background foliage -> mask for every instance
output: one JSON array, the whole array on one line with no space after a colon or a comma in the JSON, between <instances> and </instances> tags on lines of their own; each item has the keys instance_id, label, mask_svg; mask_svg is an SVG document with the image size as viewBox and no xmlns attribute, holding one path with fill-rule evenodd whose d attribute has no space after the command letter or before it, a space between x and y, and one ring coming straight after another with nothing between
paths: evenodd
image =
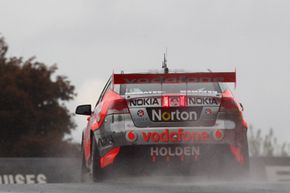
<instances>
[{"instance_id":1,"label":"background foliage","mask_svg":"<svg viewBox=\"0 0 290 193\"><path fill-rule=\"evenodd\" d=\"M73 99L75 95L74 87L65 76L56 75L57 65L49 66L43 63L35 61L35 57L25 60L21 57L6 57L8 46L3 37L0 40L0 137L0 156L4 157L27 156L25 157L38 156L64 156L68 154L73 154L76 150L77 145L72 143L68 140L64 140L64 137L69 134L75 127L71 114L65 106L65 102Z\"/></svg>"},{"instance_id":2,"label":"background foliage","mask_svg":"<svg viewBox=\"0 0 290 193\"><path fill-rule=\"evenodd\" d=\"M280 143L277 139L274 134L274 129L270 128L266 134L263 134L261 129L256 129L251 125L250 125L248 133L248 138L250 155L254 157L286 157L290 156L290 144L286 143L287 142Z\"/></svg>"}]
</instances>

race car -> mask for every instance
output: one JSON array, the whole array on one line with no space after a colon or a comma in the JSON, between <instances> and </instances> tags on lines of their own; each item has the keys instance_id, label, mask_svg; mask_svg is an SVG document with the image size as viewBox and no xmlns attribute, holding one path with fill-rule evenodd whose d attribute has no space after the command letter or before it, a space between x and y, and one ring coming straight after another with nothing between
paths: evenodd
<instances>
[{"instance_id":1,"label":"race car","mask_svg":"<svg viewBox=\"0 0 290 193\"><path fill-rule=\"evenodd\" d=\"M247 123L242 115L243 107L237 100L227 86L226 83L236 83L236 72L210 72L176 73L169 72L165 73L153 73L113 74L107 82L94 108L89 105L81 105L76 108L76 114L87 115L87 123L82 136L82 175L90 174L94 181L100 181L104 179L105 171L114 170L118 168L131 172L135 171L139 174L145 174L151 171L158 171L163 168L166 172L172 169L176 173L192 174L198 168L204 172L216 171L220 174L226 172L241 174L247 172L249 165L247 134Z\"/></svg>"}]
</instances>

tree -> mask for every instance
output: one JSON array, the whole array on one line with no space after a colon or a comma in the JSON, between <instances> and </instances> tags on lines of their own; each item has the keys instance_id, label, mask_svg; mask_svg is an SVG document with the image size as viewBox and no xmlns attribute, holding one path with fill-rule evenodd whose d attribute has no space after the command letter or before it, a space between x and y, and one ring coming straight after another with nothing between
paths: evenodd
<instances>
[{"instance_id":1,"label":"tree","mask_svg":"<svg viewBox=\"0 0 290 193\"><path fill-rule=\"evenodd\" d=\"M65 135L70 134L75 127L71 114L65 106L65 102L73 99L75 95L74 87L65 76L54 75L57 69L56 64L49 67L43 63L34 61L34 57L24 61L22 57L16 57L6 58L8 47L3 37L0 40L0 138L0 156L53 156L59 156L63 154L72 147L68 141L63 140Z\"/></svg>"},{"instance_id":2,"label":"tree","mask_svg":"<svg viewBox=\"0 0 290 193\"><path fill-rule=\"evenodd\" d=\"M261 129L255 130L252 125L250 125L249 130L249 138L248 136L249 145L250 155L254 157L262 156L267 157L286 157L290 156L290 145L285 142L281 144L280 144L274 134L274 130L270 127L268 134L262 136L262 132Z\"/></svg>"}]
</instances>

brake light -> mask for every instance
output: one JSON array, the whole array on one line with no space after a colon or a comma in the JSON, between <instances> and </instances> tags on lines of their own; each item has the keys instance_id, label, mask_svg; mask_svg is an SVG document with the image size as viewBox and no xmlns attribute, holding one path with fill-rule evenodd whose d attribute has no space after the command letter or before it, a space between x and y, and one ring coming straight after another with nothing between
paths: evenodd
<instances>
[{"instance_id":1,"label":"brake light","mask_svg":"<svg viewBox=\"0 0 290 193\"><path fill-rule=\"evenodd\" d=\"M116 99L112 101L111 102L110 106L109 106L107 114L120 114L129 113L129 108L128 110L127 102L126 100L122 98L123 99Z\"/></svg>"},{"instance_id":2,"label":"brake light","mask_svg":"<svg viewBox=\"0 0 290 193\"><path fill-rule=\"evenodd\" d=\"M162 107L169 107L169 96L162 96Z\"/></svg>"},{"instance_id":3,"label":"brake light","mask_svg":"<svg viewBox=\"0 0 290 193\"><path fill-rule=\"evenodd\" d=\"M187 105L186 102L186 96L180 96L179 99L179 103L180 107L185 107Z\"/></svg>"},{"instance_id":4,"label":"brake light","mask_svg":"<svg viewBox=\"0 0 290 193\"><path fill-rule=\"evenodd\" d=\"M239 110L238 106L231 93L229 90L226 90L226 91L222 93L222 97L221 101L220 110L219 110L220 112L231 111L239 111Z\"/></svg>"}]
</instances>

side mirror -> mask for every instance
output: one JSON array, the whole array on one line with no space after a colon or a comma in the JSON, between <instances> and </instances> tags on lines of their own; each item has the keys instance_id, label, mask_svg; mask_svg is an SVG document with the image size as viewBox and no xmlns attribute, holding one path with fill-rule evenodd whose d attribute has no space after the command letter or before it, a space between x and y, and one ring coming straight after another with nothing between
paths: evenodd
<instances>
[{"instance_id":1,"label":"side mirror","mask_svg":"<svg viewBox=\"0 0 290 193\"><path fill-rule=\"evenodd\" d=\"M77 106L75 113L81 115L91 115L92 111L91 110L91 105L81 105Z\"/></svg>"}]
</instances>

